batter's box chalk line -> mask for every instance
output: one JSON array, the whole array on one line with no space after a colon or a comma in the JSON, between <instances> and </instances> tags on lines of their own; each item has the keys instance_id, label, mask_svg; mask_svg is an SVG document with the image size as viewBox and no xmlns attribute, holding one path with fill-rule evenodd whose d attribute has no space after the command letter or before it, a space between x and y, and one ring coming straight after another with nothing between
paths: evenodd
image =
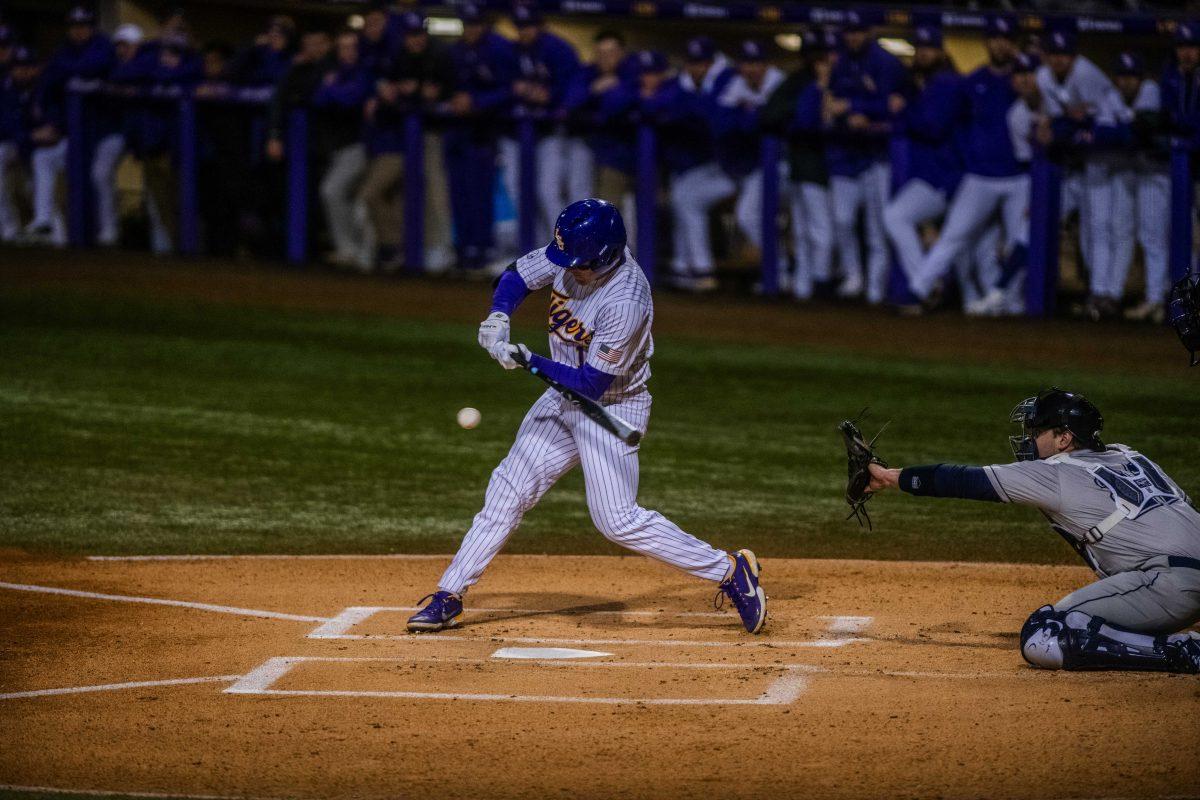
<instances>
[{"instance_id":1,"label":"batter's box chalk line","mask_svg":"<svg viewBox=\"0 0 1200 800\"><path fill-rule=\"evenodd\" d=\"M225 675L184 678L140 681L95 685L56 688L0 693L0 700L18 699L62 695L124 690L131 689L176 686L220 682L230 683L238 680L243 676L237 675Z\"/></svg>"},{"instance_id":2,"label":"batter's box chalk line","mask_svg":"<svg viewBox=\"0 0 1200 800\"><path fill-rule=\"evenodd\" d=\"M317 639L392 639L404 641L498 640L492 636L441 635L437 637L391 636L387 635L373 636L349 633L350 629L379 612L412 612L418 608L410 606L349 607L332 617L296 614L183 600L93 592L59 587L0 582L0 589L105 601L175 607L238 616L293 622L314 622L319 624L307 637ZM852 635L866 628L874 618L857 616L826 616L817 618L827 620L826 629L830 636L808 641L790 641L774 640L729 642L653 639L562 639L527 637L511 637L499 640L520 644L558 644L609 645L616 644L713 647L743 646L747 645L810 648L834 648L866 640ZM568 611L540 609L475 608L468 610L469 614L503 613L530 616L543 615L590 616L610 615L644 617L730 617L726 612L681 612L638 610L605 610Z\"/></svg>"},{"instance_id":3,"label":"batter's box chalk line","mask_svg":"<svg viewBox=\"0 0 1200 800\"><path fill-rule=\"evenodd\" d=\"M578 638L449 634L425 635L399 634L356 634L350 632L353 628L380 613L413 612L418 607L383 606L353 606L346 609L316 627L306 638L315 639L354 640L368 639L431 643L450 641L496 641L520 644L625 645L680 646L697 647L770 646L784 648L836 648L867 640L852 634L861 633L874 621L871 616L821 616L816 618L824 621L827 635L817 639L792 641L765 639L717 641L667 639L601 638ZM700 616L695 612L623 611L580 611L573 615ZM533 609L474 608L473 613L506 613L526 615L557 615L565 612ZM714 615L724 617L730 615L721 613Z\"/></svg>"},{"instance_id":4,"label":"batter's box chalk line","mask_svg":"<svg viewBox=\"0 0 1200 800\"><path fill-rule=\"evenodd\" d=\"M753 670L782 672L758 696L751 698L641 698L481 693L291 689L287 690L271 688L298 665L306 663L410 663L415 660L445 665L448 660L374 657L325 657L297 656L271 658L223 691L228 694L306 697L329 697L558 703L620 705L701 706L790 705L808 688L810 675L821 670L817 667L799 664L773 665L639 662L601 662L546 660L530 660L506 663L549 667L571 667L579 669L642 669ZM454 659L452 663L470 664L497 663L488 659Z\"/></svg>"}]
</instances>

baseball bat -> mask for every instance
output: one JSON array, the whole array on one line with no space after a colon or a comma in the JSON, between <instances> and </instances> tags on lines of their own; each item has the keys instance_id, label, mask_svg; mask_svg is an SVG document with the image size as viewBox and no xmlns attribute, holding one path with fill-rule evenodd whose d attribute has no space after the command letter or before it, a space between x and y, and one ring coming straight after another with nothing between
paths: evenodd
<instances>
[{"instance_id":1,"label":"baseball bat","mask_svg":"<svg viewBox=\"0 0 1200 800\"><path fill-rule=\"evenodd\" d=\"M519 352L513 354L513 358L521 366L561 394L570 402L577 407L588 417L628 445L635 446L639 443L642 436L641 432L619 417L610 413L597 402L563 385L527 362Z\"/></svg>"}]
</instances>

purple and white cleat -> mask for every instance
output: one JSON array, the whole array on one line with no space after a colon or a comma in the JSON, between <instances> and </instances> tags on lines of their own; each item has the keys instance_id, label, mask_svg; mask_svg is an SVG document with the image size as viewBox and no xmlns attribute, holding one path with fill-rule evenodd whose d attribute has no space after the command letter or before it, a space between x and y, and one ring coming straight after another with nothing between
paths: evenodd
<instances>
[{"instance_id":1,"label":"purple and white cleat","mask_svg":"<svg viewBox=\"0 0 1200 800\"><path fill-rule=\"evenodd\" d=\"M410 618L407 623L408 632L434 632L457 626L459 617L463 611L462 597L449 592L440 590L423 598L419 602L429 599L429 603Z\"/></svg>"},{"instance_id":2,"label":"purple and white cleat","mask_svg":"<svg viewBox=\"0 0 1200 800\"><path fill-rule=\"evenodd\" d=\"M760 566L754 553L746 548L734 554L735 561L732 574L720 584L715 606L719 609L723 603L723 597L728 597L738 612L746 631L752 634L758 633L765 623L767 615L767 597L759 583Z\"/></svg>"}]
</instances>

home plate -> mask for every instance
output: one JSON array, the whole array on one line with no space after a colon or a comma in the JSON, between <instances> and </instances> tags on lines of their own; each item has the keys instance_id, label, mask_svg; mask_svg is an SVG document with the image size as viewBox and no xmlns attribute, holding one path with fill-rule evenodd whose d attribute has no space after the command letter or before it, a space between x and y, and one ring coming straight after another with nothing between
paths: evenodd
<instances>
[{"instance_id":1,"label":"home plate","mask_svg":"<svg viewBox=\"0 0 1200 800\"><path fill-rule=\"evenodd\" d=\"M522 659L571 659L601 657L613 655L610 653L598 651L562 648L516 647L500 648L491 655L495 658Z\"/></svg>"}]
</instances>

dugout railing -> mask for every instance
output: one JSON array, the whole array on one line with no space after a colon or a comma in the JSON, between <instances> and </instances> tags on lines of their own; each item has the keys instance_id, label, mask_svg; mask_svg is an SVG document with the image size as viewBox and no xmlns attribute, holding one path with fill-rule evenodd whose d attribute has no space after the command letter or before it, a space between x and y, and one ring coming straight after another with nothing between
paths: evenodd
<instances>
[{"instance_id":1,"label":"dugout railing","mask_svg":"<svg viewBox=\"0 0 1200 800\"><path fill-rule=\"evenodd\" d=\"M262 109L264 119L272 90L236 88L197 96L190 88L168 88L118 93L124 102L167 104L174 107L179 219L177 249L184 256L200 252L197 104L246 105ZM1044 152L1037 152L1031 166L1030 245L1025 287L1027 315L1046 316L1053 313L1058 289L1062 168ZM102 84L73 82L68 91L68 232L72 246L88 246L92 237L92 192L89 177L93 146L89 126L89 106L111 91ZM308 154L310 111L300 106L287 112L285 160L284 254L291 263L307 262L311 205ZM658 209L661 181L658 138L652 125L642 121L636 128L636 166L634 178L636 209L636 252L652 283L658 277ZM427 110L408 113L404 125L406 174L403 182L405 270L420 273L424 262L424 123L436 113ZM784 146L780 137L765 135L761 146L763 227L760 286L764 296L778 295L784 263L780 226L784 186L780 166ZM1174 280L1188 273L1192 262L1193 185L1190 142L1176 141L1171 144L1170 272ZM517 243L522 252L534 248L537 212L535 153L539 116L517 109L511 119L518 147ZM905 25L928 22L968 29L983 27L988 15L936 11L886 12L874 8L866 13L878 24ZM1075 19L1078 27L1102 32L1159 33L1170 30L1170 20L1135 17L1084 24L1086 18ZM775 19L820 24L838 24L847 11L788 5ZM905 182L907 157L903 137L895 136L890 147L893 191ZM769 6L721 5L721 15L704 19L770 19ZM888 299L899 305L912 301L902 270L893 262ZM660 3L653 17L688 16L686 8ZM1028 28L1039 18L1026 17L1022 21ZM574 13L565 7L550 9L556 13Z\"/></svg>"}]
</instances>

